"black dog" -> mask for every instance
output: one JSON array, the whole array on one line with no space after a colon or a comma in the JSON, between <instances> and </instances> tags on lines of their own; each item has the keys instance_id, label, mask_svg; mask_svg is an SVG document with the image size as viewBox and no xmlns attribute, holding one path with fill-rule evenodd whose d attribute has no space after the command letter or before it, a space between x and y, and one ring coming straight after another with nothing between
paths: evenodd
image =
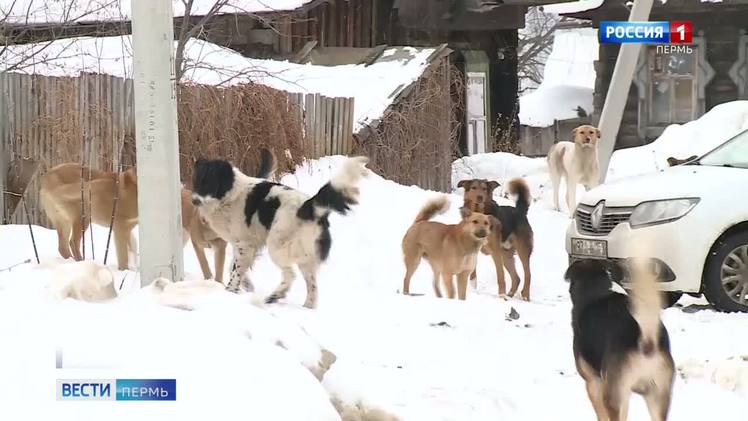
<instances>
[{"instance_id":1,"label":"black dog","mask_svg":"<svg viewBox=\"0 0 748 421\"><path fill-rule=\"evenodd\" d=\"M674 367L667 330L660 320L660 296L654 278L644 270L632 266L630 271L625 267L613 261L590 259L573 262L566 271L565 278L570 284L570 293L572 304L573 349L577 370L585 381L588 394L598 419L611 421L626 420L629 398L632 392L644 396L652 420L665 421L669 410L674 373ZM630 296L618 283L628 275L631 279L632 290Z\"/></svg>"}]
</instances>

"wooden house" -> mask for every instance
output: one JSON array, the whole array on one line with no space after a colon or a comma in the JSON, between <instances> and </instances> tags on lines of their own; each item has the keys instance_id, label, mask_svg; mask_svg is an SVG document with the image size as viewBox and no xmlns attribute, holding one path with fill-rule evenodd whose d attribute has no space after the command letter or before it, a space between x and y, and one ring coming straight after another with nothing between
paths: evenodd
<instances>
[{"instance_id":1,"label":"wooden house","mask_svg":"<svg viewBox=\"0 0 748 421\"><path fill-rule=\"evenodd\" d=\"M693 44L683 47L664 45L645 45L641 50L633 81L629 93L616 147L621 148L641 145L656 139L669 124L687 122L698 118L716 105L730 101L748 98L748 0L724 0L720 2L705 2L701 0L669 0L665 3L655 0L649 21L690 21L693 29ZM599 59L596 66L593 121L597 121L602 110L618 54L619 44L599 44ZM628 20L629 9L622 0L605 0L596 8L583 8L563 15L591 21L597 28L602 20Z\"/></svg>"}]
</instances>

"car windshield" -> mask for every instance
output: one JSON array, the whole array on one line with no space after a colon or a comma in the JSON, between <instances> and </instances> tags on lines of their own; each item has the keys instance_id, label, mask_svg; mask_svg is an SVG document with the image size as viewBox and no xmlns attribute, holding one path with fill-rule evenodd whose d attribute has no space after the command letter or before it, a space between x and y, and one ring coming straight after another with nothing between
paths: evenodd
<instances>
[{"instance_id":1,"label":"car windshield","mask_svg":"<svg viewBox=\"0 0 748 421\"><path fill-rule=\"evenodd\" d=\"M701 165L743 168L748 169L748 131L747 129L722 145L700 158L696 163Z\"/></svg>"}]
</instances>

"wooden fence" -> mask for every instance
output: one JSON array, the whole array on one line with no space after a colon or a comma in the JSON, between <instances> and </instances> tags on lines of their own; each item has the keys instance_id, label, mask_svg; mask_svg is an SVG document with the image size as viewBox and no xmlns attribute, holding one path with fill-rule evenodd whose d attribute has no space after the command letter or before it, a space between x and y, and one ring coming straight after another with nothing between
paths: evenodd
<instances>
[{"instance_id":1,"label":"wooden fence","mask_svg":"<svg viewBox=\"0 0 748 421\"><path fill-rule=\"evenodd\" d=\"M39 173L62 162L81 162L98 169L113 170L119 163L120 151L124 149L123 160L124 165L134 165L134 142L133 81L101 74L84 74L78 77L53 77L7 73L0 73L0 182L0 197L0 223L26 223L26 218L18 205L19 196L8 191L14 168L28 168L28 163L39 163L41 170L30 182L24 193L32 223L46 225L46 220L38 207ZM236 105L219 100L203 105L203 111L194 106L182 113L182 92L202 92L207 88L199 86L180 86L180 143L197 153L212 151L239 160L254 145L275 146L282 151L289 148L278 144L275 134L280 129L288 142L304 142L303 156L293 156L291 165L303 159L336 154L349 154L353 148L353 98L330 98L317 94L290 94L255 85L241 85L227 88L210 87L213 93L224 92L218 96L236 98L248 97L250 102L256 97L246 94L261 91L263 100L252 105L240 104L242 111L258 114L245 118L254 122L273 119L270 129L246 133L247 122L230 110L206 112L205 107L226 107ZM233 141L213 140L222 147L216 152L209 146L200 147L199 142L207 143L194 128L207 125L198 118L214 118L220 114L231 115L232 122L227 117L210 123L216 128L206 136L234 136ZM287 98L282 107L277 104L279 96ZM272 91L272 101L268 100L267 91Z\"/></svg>"}]
</instances>

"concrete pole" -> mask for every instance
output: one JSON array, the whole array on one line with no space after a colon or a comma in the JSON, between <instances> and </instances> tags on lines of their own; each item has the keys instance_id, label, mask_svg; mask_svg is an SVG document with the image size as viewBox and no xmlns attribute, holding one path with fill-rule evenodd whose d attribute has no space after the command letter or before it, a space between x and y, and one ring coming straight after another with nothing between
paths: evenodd
<instances>
[{"instance_id":1,"label":"concrete pole","mask_svg":"<svg viewBox=\"0 0 748 421\"><path fill-rule=\"evenodd\" d=\"M639 55L641 44L637 43L625 43L621 45L610 84L608 90L598 126L601 132L601 137L598 150L598 155L600 167L600 182L604 184L611 156L613 152L629 92ZM628 21L648 21L653 4L653 0L634 0Z\"/></svg>"},{"instance_id":2,"label":"concrete pole","mask_svg":"<svg viewBox=\"0 0 748 421\"><path fill-rule=\"evenodd\" d=\"M149 285L155 278L164 277L176 282L183 280L183 259L178 144L172 0L133 0L132 5L132 30L134 57L134 100L136 131L140 258L140 277L142 286Z\"/></svg>"}]
</instances>

